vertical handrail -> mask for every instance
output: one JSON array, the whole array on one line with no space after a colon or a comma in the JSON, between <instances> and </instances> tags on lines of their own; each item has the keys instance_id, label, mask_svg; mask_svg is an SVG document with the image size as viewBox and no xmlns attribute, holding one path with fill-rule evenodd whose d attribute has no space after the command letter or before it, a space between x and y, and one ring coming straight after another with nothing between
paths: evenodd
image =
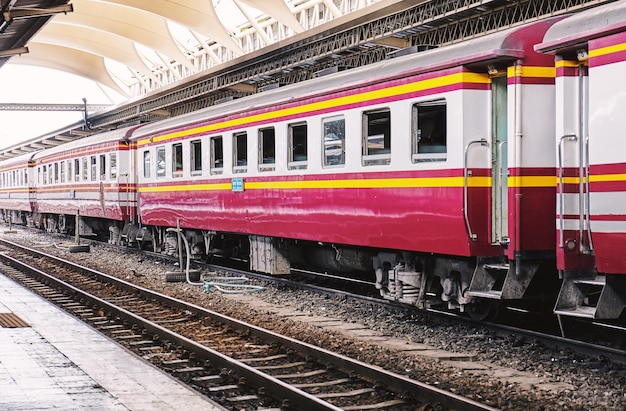
<instances>
[{"instance_id":1,"label":"vertical handrail","mask_svg":"<svg viewBox=\"0 0 626 411\"><path fill-rule=\"evenodd\" d=\"M586 115L585 104L586 97L585 82L585 77L584 62L581 62L578 67L578 133L581 137L578 142L579 150L579 162L578 167L579 183L579 194L578 201L579 207L578 211L579 231L579 250L582 254L586 252L584 238L586 207L585 185L586 172L585 167L585 142L583 136L585 136Z\"/></svg>"},{"instance_id":2,"label":"vertical handrail","mask_svg":"<svg viewBox=\"0 0 626 411\"><path fill-rule=\"evenodd\" d=\"M588 91L585 85L586 72L585 67L585 62L581 62L578 67L578 89L579 93L578 100L579 134L581 138L579 141L579 239L580 237L579 251L584 254L590 253L593 249L593 245L591 236L590 199L590 185L589 176L590 172L589 149L588 120L589 116L588 111ZM587 237L587 245L584 240Z\"/></svg>"},{"instance_id":3,"label":"vertical handrail","mask_svg":"<svg viewBox=\"0 0 626 411\"><path fill-rule=\"evenodd\" d=\"M590 210L590 170L589 147L589 135L585 139L585 153L586 185L586 194L585 192L586 199L585 216L587 227L587 231L589 246L589 251L593 251L593 245L591 233Z\"/></svg>"},{"instance_id":4,"label":"vertical handrail","mask_svg":"<svg viewBox=\"0 0 626 411\"><path fill-rule=\"evenodd\" d=\"M463 203L463 209L465 221L469 236L470 240L475 241L477 240L477 235L472 232L468 214L468 179L469 175L468 166L468 152L470 147L475 144L479 144L482 146L488 146L487 140L483 139L469 142L466 146L464 152L464 180Z\"/></svg>"},{"instance_id":5,"label":"vertical handrail","mask_svg":"<svg viewBox=\"0 0 626 411\"><path fill-rule=\"evenodd\" d=\"M507 141L503 141L498 144L498 149L497 153L498 159L498 186L500 202L499 218L500 224L499 231L499 240L502 241L504 232L503 218L504 212L503 208L504 202L504 192L502 183L504 175L503 160L502 162L503 154L503 146L507 145Z\"/></svg>"},{"instance_id":6,"label":"vertical handrail","mask_svg":"<svg viewBox=\"0 0 626 411\"><path fill-rule=\"evenodd\" d=\"M565 140L570 140L577 141L577 135L573 134L568 134L562 136L559 141L558 160L559 193L559 230L560 232L559 247L563 248L564 244L564 202L563 179L563 144Z\"/></svg>"}]
</instances>

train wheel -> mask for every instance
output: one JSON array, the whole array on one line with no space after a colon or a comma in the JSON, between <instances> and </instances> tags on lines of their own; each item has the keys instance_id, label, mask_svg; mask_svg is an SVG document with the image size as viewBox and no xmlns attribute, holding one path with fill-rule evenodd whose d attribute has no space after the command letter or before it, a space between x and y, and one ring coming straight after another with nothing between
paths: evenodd
<instances>
[{"instance_id":1,"label":"train wheel","mask_svg":"<svg viewBox=\"0 0 626 411\"><path fill-rule=\"evenodd\" d=\"M500 301L494 300L482 299L472 303L468 308L467 313L471 319L478 321L490 321L494 320L497 316L499 312L500 306Z\"/></svg>"}]
</instances>

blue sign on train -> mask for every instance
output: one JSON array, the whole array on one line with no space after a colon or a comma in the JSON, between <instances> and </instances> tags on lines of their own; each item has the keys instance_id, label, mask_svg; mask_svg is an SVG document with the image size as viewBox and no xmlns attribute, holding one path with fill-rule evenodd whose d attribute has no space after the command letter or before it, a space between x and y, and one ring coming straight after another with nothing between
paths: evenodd
<instances>
[{"instance_id":1,"label":"blue sign on train","mask_svg":"<svg viewBox=\"0 0 626 411\"><path fill-rule=\"evenodd\" d=\"M232 191L235 192L243 192L244 190L244 182L243 178L233 178L232 181Z\"/></svg>"}]
</instances>

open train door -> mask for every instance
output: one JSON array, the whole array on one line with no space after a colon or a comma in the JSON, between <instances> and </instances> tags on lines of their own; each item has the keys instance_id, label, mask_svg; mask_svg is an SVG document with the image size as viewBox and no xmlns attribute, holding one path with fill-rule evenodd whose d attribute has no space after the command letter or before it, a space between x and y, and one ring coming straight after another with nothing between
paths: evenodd
<instances>
[{"instance_id":1,"label":"open train door","mask_svg":"<svg viewBox=\"0 0 626 411\"><path fill-rule=\"evenodd\" d=\"M492 165L492 175L493 177L491 199L491 235L492 243L506 246L510 242L508 222L508 205L509 201L508 194L508 128L507 124L508 104L507 105L508 95L507 91L508 83L506 73L492 77L492 143L491 147Z\"/></svg>"}]
</instances>

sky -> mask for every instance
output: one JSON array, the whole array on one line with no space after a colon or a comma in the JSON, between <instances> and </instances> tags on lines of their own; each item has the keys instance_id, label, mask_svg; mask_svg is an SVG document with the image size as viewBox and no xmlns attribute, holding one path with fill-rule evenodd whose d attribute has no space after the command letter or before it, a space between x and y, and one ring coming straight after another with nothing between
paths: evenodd
<instances>
[{"instance_id":1,"label":"sky","mask_svg":"<svg viewBox=\"0 0 626 411\"><path fill-rule=\"evenodd\" d=\"M60 71L41 67L27 66L8 63L0 68L0 75L2 79L2 90L0 94L0 103L74 104L83 104L83 98L87 99L87 104L113 104L123 101L123 97L105 93L95 82L75 75ZM83 119L83 112L46 112L24 111L8 111L0 110L0 150L59 129ZM110 98L118 99L112 102Z\"/></svg>"}]
</instances>

